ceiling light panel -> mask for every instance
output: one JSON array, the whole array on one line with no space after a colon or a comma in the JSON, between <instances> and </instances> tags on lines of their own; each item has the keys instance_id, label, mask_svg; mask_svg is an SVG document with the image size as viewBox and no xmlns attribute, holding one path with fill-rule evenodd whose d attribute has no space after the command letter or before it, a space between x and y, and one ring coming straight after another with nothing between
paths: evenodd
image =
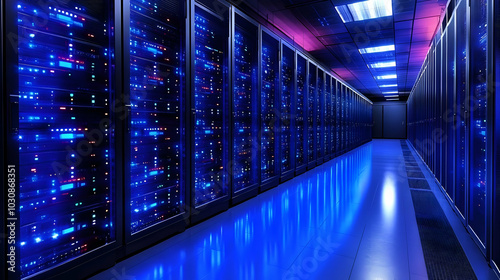
<instances>
[{"instance_id":1,"label":"ceiling light panel","mask_svg":"<svg viewBox=\"0 0 500 280\"><path fill-rule=\"evenodd\" d=\"M383 68L396 67L396 62L394 61L390 61L392 62L382 62L374 63L370 64L370 67L373 68Z\"/></svg>"},{"instance_id":2,"label":"ceiling light panel","mask_svg":"<svg viewBox=\"0 0 500 280\"><path fill-rule=\"evenodd\" d=\"M381 85L378 87L385 88L392 87L396 87L399 85L395 84L389 84L385 85Z\"/></svg>"},{"instance_id":3,"label":"ceiling light panel","mask_svg":"<svg viewBox=\"0 0 500 280\"><path fill-rule=\"evenodd\" d=\"M386 46L372 47L360 49L359 50L360 53L363 54L378 53L391 51L395 51L395 46L393 45L384 45Z\"/></svg>"},{"instance_id":4,"label":"ceiling light panel","mask_svg":"<svg viewBox=\"0 0 500 280\"><path fill-rule=\"evenodd\" d=\"M391 74L393 75L389 75L377 76L378 81L379 80L395 79L397 79L397 75L395 74Z\"/></svg>"},{"instance_id":5,"label":"ceiling light panel","mask_svg":"<svg viewBox=\"0 0 500 280\"><path fill-rule=\"evenodd\" d=\"M344 23L356 21L360 21L388 16L392 16L393 13L392 8L392 0L370 0L344 5L340 5L335 7L341 18Z\"/></svg>"}]
</instances>

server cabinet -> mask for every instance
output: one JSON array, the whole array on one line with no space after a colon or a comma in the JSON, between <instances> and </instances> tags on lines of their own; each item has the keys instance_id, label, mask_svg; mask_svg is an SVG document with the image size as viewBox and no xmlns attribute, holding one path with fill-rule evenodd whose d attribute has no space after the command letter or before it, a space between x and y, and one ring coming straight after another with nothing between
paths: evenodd
<instances>
[{"instance_id":1,"label":"server cabinet","mask_svg":"<svg viewBox=\"0 0 500 280\"><path fill-rule=\"evenodd\" d=\"M491 265L496 271L497 275L500 275L500 180L500 140L500 109L500 98L494 98L494 103L490 103L495 109L493 112L494 128L492 141L494 152L494 160L492 163L494 168L492 170L494 177L491 190L492 214L492 229L491 233L492 239L492 251L491 255L492 261ZM490 4L491 10L489 14L489 26L490 38L499 38L500 34L500 21L497 15L500 13L500 5L496 5L498 0L495 1L494 9ZM494 66L490 64L489 70L494 72L490 77L495 81L500 81L500 71L499 67L500 63L500 56L496 55L491 59L493 53L498 54L500 50L500 44L490 41L489 44L491 52L489 54L489 61L494 61ZM495 95L498 95L500 88L498 82L492 89ZM491 83L491 78L489 82Z\"/></svg>"},{"instance_id":2,"label":"server cabinet","mask_svg":"<svg viewBox=\"0 0 500 280\"><path fill-rule=\"evenodd\" d=\"M461 1L457 8L455 13L456 19L456 80L456 127L455 131L456 143L456 152L455 191L455 204L464 218L466 214L466 176L467 148L466 144L467 126L466 120L467 108L466 102L467 98L467 50L467 6L466 1Z\"/></svg>"},{"instance_id":3,"label":"server cabinet","mask_svg":"<svg viewBox=\"0 0 500 280\"><path fill-rule=\"evenodd\" d=\"M324 75L324 71L318 68L317 73L317 87L315 105L315 133L316 131L315 138L317 166L318 165L322 164L324 160L324 132L325 128L324 117L325 95L324 96L325 89L325 85L324 83L325 79Z\"/></svg>"},{"instance_id":4,"label":"server cabinet","mask_svg":"<svg viewBox=\"0 0 500 280\"><path fill-rule=\"evenodd\" d=\"M316 120L317 108L316 110L317 102L317 68L312 62L308 62L308 84L307 123L307 137L308 147L307 151L308 159L308 169L314 168L316 165L317 153L316 146L316 132L317 128L316 126L317 118Z\"/></svg>"},{"instance_id":5,"label":"server cabinet","mask_svg":"<svg viewBox=\"0 0 500 280\"><path fill-rule=\"evenodd\" d=\"M335 117L335 121L336 123L335 128L336 140L335 138L336 146L336 156L340 155L341 153L342 146L341 145L341 126L342 122L341 117L341 102L342 84L338 81L336 81L336 87L335 98L336 102Z\"/></svg>"},{"instance_id":6,"label":"server cabinet","mask_svg":"<svg viewBox=\"0 0 500 280\"><path fill-rule=\"evenodd\" d=\"M352 108L351 104L352 98L352 93L351 89L347 88L346 97L346 105L345 103L346 109L346 151L349 151L352 147Z\"/></svg>"},{"instance_id":7,"label":"server cabinet","mask_svg":"<svg viewBox=\"0 0 500 280\"><path fill-rule=\"evenodd\" d=\"M191 172L192 184L194 188L191 194L191 222L196 222L229 207L229 159L230 143L229 126L230 109L229 76L229 9L222 10L215 13L201 4L196 3L193 10L192 43L192 63L191 68L193 88L190 105L192 114L190 119L191 131Z\"/></svg>"},{"instance_id":8,"label":"server cabinet","mask_svg":"<svg viewBox=\"0 0 500 280\"><path fill-rule=\"evenodd\" d=\"M488 38L487 33L487 0L480 0L476 1L471 1L470 30L470 102L470 161L469 208L468 223L470 227L474 232L481 243L486 246L486 187L488 183L486 180L486 165L487 153L486 149L487 129L486 125L487 115L487 53Z\"/></svg>"},{"instance_id":9,"label":"server cabinet","mask_svg":"<svg viewBox=\"0 0 500 280\"><path fill-rule=\"evenodd\" d=\"M268 32L261 31L261 49L260 47L261 62L260 74L261 80L261 97L260 102L261 108L260 112L261 118L260 133L260 154L261 190L265 190L275 186L279 183L279 167L278 158L279 144L278 140L279 126L279 117L276 108L279 103L280 91L280 41Z\"/></svg>"},{"instance_id":10,"label":"server cabinet","mask_svg":"<svg viewBox=\"0 0 500 280\"><path fill-rule=\"evenodd\" d=\"M455 168L455 136L454 132L455 122L455 59L455 16L453 16L447 28L447 80L446 85L447 105L447 109L445 114L447 139L446 137L447 147L447 159L448 165L446 169L447 174L446 187L449 197L454 201L455 186L454 182Z\"/></svg>"},{"instance_id":11,"label":"server cabinet","mask_svg":"<svg viewBox=\"0 0 500 280\"><path fill-rule=\"evenodd\" d=\"M337 119L336 115L337 109L336 111L337 105L336 106L337 101L336 100L338 83L336 79L332 77L331 93L331 129L330 140L329 140L331 144L331 156L332 158L336 156L337 148L336 142L337 140Z\"/></svg>"},{"instance_id":12,"label":"server cabinet","mask_svg":"<svg viewBox=\"0 0 500 280\"><path fill-rule=\"evenodd\" d=\"M117 242L121 242L118 230L122 224L116 217L121 205L116 205L120 192L115 185L115 131L115 78L115 60L114 13L115 5L109 1L57 1L37 2L20 0L5 2L6 15L5 19L6 33L16 38L15 43L5 45L6 94L3 98L6 103L5 122L6 144L5 161L9 180L3 191L15 194L14 204L4 204L10 230L15 233L15 250L9 250L9 254L15 253L16 263L14 270L2 271L2 278L15 279L30 277L34 279L47 279L57 274L61 277L68 277L74 273L84 275L112 264Z\"/></svg>"},{"instance_id":13,"label":"server cabinet","mask_svg":"<svg viewBox=\"0 0 500 280\"><path fill-rule=\"evenodd\" d=\"M442 43L440 40L437 45L436 52L436 81L435 86L436 98L435 96L436 104L435 113L436 117L435 128L438 131L442 132L441 123L442 118L441 111L441 47ZM443 162L441 150L441 145L442 139L438 138L442 135L436 134L434 141L436 147L435 152L436 150L436 177L440 183L442 166Z\"/></svg>"},{"instance_id":14,"label":"server cabinet","mask_svg":"<svg viewBox=\"0 0 500 280\"><path fill-rule=\"evenodd\" d=\"M345 85L341 85L341 95L340 93L341 99L341 105L340 103L341 109L341 113L340 117L341 121L341 133L340 137L341 147L341 152L342 154L346 152L347 147L346 126L346 101L347 89Z\"/></svg>"},{"instance_id":15,"label":"server cabinet","mask_svg":"<svg viewBox=\"0 0 500 280\"><path fill-rule=\"evenodd\" d=\"M447 126L446 121L447 99L446 91L447 71L447 36L448 32L445 30L442 37L441 42L441 83L440 94L441 102L440 100L441 107L439 108L440 124L440 128L443 134L441 141L441 150L442 170L439 180L443 189L446 190L447 184L446 180L447 178L447 169L449 163L447 159L447 136L446 132Z\"/></svg>"},{"instance_id":16,"label":"server cabinet","mask_svg":"<svg viewBox=\"0 0 500 280\"><path fill-rule=\"evenodd\" d=\"M281 128L280 132L281 162L281 182L290 179L294 176L295 162L295 145L293 128L295 127L296 118L295 87L295 54L293 49L285 44L281 44L281 95L280 120Z\"/></svg>"},{"instance_id":17,"label":"server cabinet","mask_svg":"<svg viewBox=\"0 0 500 280\"><path fill-rule=\"evenodd\" d=\"M130 144L124 161L131 163L126 166L125 216L127 251L130 252L142 248L145 243L152 243L164 237L163 228L160 232L158 227L170 225L169 230L179 231L184 228L183 215L185 207L184 159L182 155L184 148L184 131L185 81L185 21L184 6L179 1L167 1L157 4L131 0L126 10L129 22L124 29L129 31L127 38L129 45L124 51L129 61L129 88L127 100L129 104L128 133L124 142ZM142 237L147 237L141 244L137 241ZM156 237L152 235L156 229Z\"/></svg>"},{"instance_id":18,"label":"server cabinet","mask_svg":"<svg viewBox=\"0 0 500 280\"><path fill-rule=\"evenodd\" d=\"M307 106L308 102L307 95L308 90L307 79L307 60L302 56L297 53L296 56L296 86L295 127L294 131L295 133L295 145L296 149L295 160L295 174L297 175L304 172L306 170L308 157L308 123Z\"/></svg>"},{"instance_id":19,"label":"server cabinet","mask_svg":"<svg viewBox=\"0 0 500 280\"><path fill-rule=\"evenodd\" d=\"M232 19L233 21L233 79L232 114L232 146L233 144L232 157L233 161L232 165L232 197L233 203L237 203L253 195L257 195L260 179L260 166L258 132L260 126L259 121L260 111L258 106L260 102L258 86L258 66L259 60L258 49L259 35L257 25L251 20L238 12L234 11Z\"/></svg>"},{"instance_id":20,"label":"server cabinet","mask_svg":"<svg viewBox=\"0 0 500 280\"><path fill-rule=\"evenodd\" d=\"M332 150L331 148L332 144L331 140L332 118L332 109L331 88L332 78L329 74L325 74L325 95L324 118L324 141L325 161L331 160L332 156Z\"/></svg>"}]
</instances>

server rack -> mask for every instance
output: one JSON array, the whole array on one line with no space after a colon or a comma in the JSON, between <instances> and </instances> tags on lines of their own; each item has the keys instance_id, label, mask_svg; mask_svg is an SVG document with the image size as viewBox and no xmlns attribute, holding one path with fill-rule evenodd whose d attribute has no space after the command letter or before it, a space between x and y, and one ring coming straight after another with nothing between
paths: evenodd
<instances>
[{"instance_id":1,"label":"server rack","mask_svg":"<svg viewBox=\"0 0 500 280\"><path fill-rule=\"evenodd\" d=\"M231 19L230 6L223 2L217 2L219 9L214 9L212 3L197 3L192 3L191 16L192 20L191 39L191 83L193 87L190 98L189 122L192 136L190 141L191 155L191 174L193 190L190 196L190 222L195 223L224 210L228 209L230 198L230 168L229 161L231 157L230 124L231 85L230 77Z\"/></svg>"},{"instance_id":2,"label":"server rack","mask_svg":"<svg viewBox=\"0 0 500 280\"><path fill-rule=\"evenodd\" d=\"M325 73L325 104L323 112L324 112L324 141L325 161L331 160L332 156L332 150L331 148L332 144L331 140L332 118L332 102L331 93L332 77L327 73Z\"/></svg>"},{"instance_id":3,"label":"server rack","mask_svg":"<svg viewBox=\"0 0 500 280\"><path fill-rule=\"evenodd\" d=\"M186 64L187 27L185 7L180 1L167 1L157 4L132 0L123 3L124 17L130 20L124 21L124 33L123 40L130 43L125 45L123 58L129 66L125 73L128 84L124 79L125 102L127 109L125 143L130 143L124 154L124 161L131 163L126 165L124 182L125 188L125 229L126 255L156 242L170 235L184 230L187 219L185 202L187 197L185 177L185 158L183 152L185 144L185 131L186 82L185 78Z\"/></svg>"},{"instance_id":4,"label":"server rack","mask_svg":"<svg viewBox=\"0 0 500 280\"><path fill-rule=\"evenodd\" d=\"M478 1L471 1L470 30L470 57L471 61L470 66L470 94L471 100L470 109L471 113L470 118L470 178L468 226L475 233L483 251L485 250L487 234L486 229L486 187L487 155L486 151L487 147L486 138L488 137L486 124L487 116L487 50L488 39L487 32L487 12L488 0L482 0Z\"/></svg>"},{"instance_id":5,"label":"server rack","mask_svg":"<svg viewBox=\"0 0 500 280\"><path fill-rule=\"evenodd\" d=\"M336 128L337 124L336 113L336 103L337 81L336 79L332 77L331 92L330 91L331 99L331 127L330 140L329 140L331 144L331 158L334 158L336 155L336 150L337 152L336 145L337 137Z\"/></svg>"},{"instance_id":6,"label":"server rack","mask_svg":"<svg viewBox=\"0 0 500 280\"><path fill-rule=\"evenodd\" d=\"M336 140L336 156L340 155L342 153L341 138L341 128L342 124L341 113L341 101L342 85L341 83L337 81L336 84L335 101L336 99L336 109L335 120L336 124L335 128Z\"/></svg>"},{"instance_id":7,"label":"server rack","mask_svg":"<svg viewBox=\"0 0 500 280\"><path fill-rule=\"evenodd\" d=\"M316 118L317 108L316 110L317 102L317 66L310 61L308 64L308 86L307 109L307 140L308 146L307 153L308 163L307 168L310 169L316 167L317 156L316 141L317 136L316 133L317 128L316 125L317 120Z\"/></svg>"},{"instance_id":8,"label":"server rack","mask_svg":"<svg viewBox=\"0 0 500 280\"><path fill-rule=\"evenodd\" d=\"M259 31L258 24L241 12L233 8L232 18L233 34L232 73L233 77L232 116L232 158L233 162L232 171L232 203L236 204L253 196L257 195L260 178L260 164L258 129L260 126L259 118L260 114L259 82L258 73L259 57L258 53L259 47Z\"/></svg>"},{"instance_id":9,"label":"server rack","mask_svg":"<svg viewBox=\"0 0 500 280\"><path fill-rule=\"evenodd\" d=\"M296 53L296 95L295 99L296 103L295 110L295 145L296 149L295 164L295 175L303 173L307 169L308 155L308 109L307 111L308 97L307 68L308 63L307 59L298 53Z\"/></svg>"},{"instance_id":10,"label":"server rack","mask_svg":"<svg viewBox=\"0 0 500 280\"><path fill-rule=\"evenodd\" d=\"M428 116L430 121L435 121L435 130L444 132L440 135L430 134L436 144L443 136L448 136L443 145L435 144L436 156L422 157L434 173L444 189L451 205L455 206L458 214L474 240L498 273L498 260L500 248L498 238L499 196L496 172L498 168L498 153L496 137L498 131L496 107L499 103L494 93L497 88L494 83L499 77L495 67L498 63L497 53L499 48L494 39L500 33L494 15L500 10L496 0L466 1L449 2L447 13L428 54L428 67L422 69L422 78L418 80L407 103L411 112L409 122L412 128L422 121L423 116L416 113L421 106L421 95L426 94L425 104L430 104L432 110ZM425 138L429 131L416 130L411 138L412 144Z\"/></svg>"},{"instance_id":11,"label":"server rack","mask_svg":"<svg viewBox=\"0 0 500 280\"><path fill-rule=\"evenodd\" d=\"M467 156L467 131L468 127L467 122L467 112L466 100L468 100L467 93L467 37L468 32L467 23L467 5L466 1L461 1L457 7L456 14L456 32L457 36L456 47L456 107L456 141L456 167L455 184L456 188L455 197L455 204L461 214L462 222L465 222L466 208L467 172L466 168Z\"/></svg>"},{"instance_id":12,"label":"server rack","mask_svg":"<svg viewBox=\"0 0 500 280\"><path fill-rule=\"evenodd\" d=\"M436 90L436 122L435 126L437 130L442 132L441 121L442 123L441 104L441 47L442 43L440 40L437 45L436 52L436 84L435 82ZM436 145L436 168L437 172L436 174L436 178L438 182L442 182L440 178L441 178L441 172L443 164L442 152L441 145L442 140L439 138L443 135L436 135L435 143Z\"/></svg>"},{"instance_id":13,"label":"server rack","mask_svg":"<svg viewBox=\"0 0 500 280\"><path fill-rule=\"evenodd\" d=\"M315 105L315 134L316 156L316 161L317 165L323 164L325 154L324 151L324 137L325 131L324 118L325 94L325 80L324 71L318 67L317 74L317 87Z\"/></svg>"},{"instance_id":14,"label":"server rack","mask_svg":"<svg viewBox=\"0 0 500 280\"><path fill-rule=\"evenodd\" d=\"M261 56L260 63L261 63L260 70L261 83L260 90L260 113L261 119L260 134L260 164L261 180L260 187L261 191L274 187L278 185L280 176L279 170L278 153L280 149L279 140L280 124L279 113L276 109L276 104L280 104L280 86L281 82L280 49L281 44L280 40L269 32L263 29L260 33L260 50L259 55Z\"/></svg>"},{"instance_id":15,"label":"server rack","mask_svg":"<svg viewBox=\"0 0 500 280\"><path fill-rule=\"evenodd\" d=\"M456 75L455 72L455 57L456 53L455 42L455 15L453 15L450 20L449 24L447 28L448 32L447 34L448 38L447 47L447 62L446 66L447 70L447 80L446 84L447 92L446 90L447 100L446 123L447 139L447 163L448 161L446 185L447 191L452 201L455 201L455 184L454 180L455 170L455 156L456 152L455 147L456 147L454 130L455 124L456 110L455 105L456 101L455 80Z\"/></svg>"},{"instance_id":16,"label":"server rack","mask_svg":"<svg viewBox=\"0 0 500 280\"><path fill-rule=\"evenodd\" d=\"M72 86L83 87L75 90L66 98L64 88L57 88L62 94L46 95L58 104L73 103L59 108L64 113L55 115L76 117L68 122L80 123L84 118L90 132L82 137L96 137L91 129L95 119L105 114L101 128L106 139L93 138L88 144L98 146L98 142L110 148L91 154L97 160L90 166L93 172L110 171L104 173L102 188L91 188L91 192L109 194L103 204L108 215L96 212L94 225L105 225L95 234L106 233L107 243L87 253L89 245L78 252L74 250L75 260L63 260L60 264L54 259L39 273L32 270L35 279L49 279L54 276L67 278L73 275L86 275L111 266L116 261L229 207L230 197L237 203L257 193L257 187L235 192L231 176L232 166L226 166L233 158L235 128L229 125L239 116L230 114L234 110L235 100L238 78L234 78L236 45L246 43L236 40L235 25L244 26L239 32L257 30L260 26L225 2L196 1L164 1L159 4L135 1L92 2L77 0L61 3L49 0L54 5L47 34L24 34L27 40L20 43L20 48L35 57L44 53L29 50L55 43L52 51L58 52L67 45L56 43L66 37L89 36L83 39L77 38L67 50L86 57L78 61L64 60L54 62L52 78L63 72L79 78L78 70L87 74L97 70L100 75L89 74L89 83L71 83L71 79L55 79L68 88ZM284 61L286 46L292 54L292 75L287 84L293 87L289 97L292 108L289 119L292 130L297 136L299 115L292 111L302 111L302 145L296 145L295 136L290 136L289 150L298 151L297 146L307 149L306 106L309 91L307 67L310 61L292 47L280 44ZM4 128L9 136L17 135L27 130L26 126L15 131L16 114L26 112L26 103L43 94L28 92L17 95L19 83L3 85L11 95L3 97L10 106L7 113L2 106L0 113L6 124L1 130L2 141L8 138L8 148L30 139L3 136ZM261 60L248 53L253 48L244 48L244 58L251 57L250 62L241 59L239 75L248 69L252 88L246 88L242 92L262 92L263 85L258 73ZM313 94L315 129L328 113L329 82ZM76 194L90 186L87 182L60 185L56 192L73 193L85 206L86 200L97 196ZM248 94L249 99L256 100L246 112L257 117L257 126L253 118L248 133L261 126L260 114L262 94ZM16 81L19 61L13 54L17 50L7 49L6 72L8 81ZM28 5L45 5L28 1L6 1L7 11L21 9L21 14L31 23L33 18L21 3ZM92 226L84 226L53 231L50 237L56 241ZM50 35L53 26L56 32L73 28L78 31L60 35L53 43L44 39L37 46L29 43ZM307 158L303 160L302 166L295 166L297 152L292 152L289 175L306 170ZM8 13L6 30L18 32L17 13ZM59 140L82 139L81 132L59 131ZM276 88L277 92L285 91L285 69L277 70L284 76ZM314 140L326 145L328 133L325 129ZM16 149L5 149L10 155L1 155L9 166ZM69 172L86 172L92 159L84 159L83 167ZM40 120L34 113L19 123L52 120ZM30 234L34 247L47 240ZM30 159L22 158L16 168L26 168ZM38 168L36 181L49 174ZM98 84L100 94L83 95L92 93L94 82ZM280 128L275 135L287 130L283 122L278 122ZM93 55L85 55L86 46L91 44ZM24 75L28 79L41 74L32 68L33 74ZM81 18L88 14L95 15L82 23ZM102 65L92 65L92 61L109 61ZM276 94L275 107L284 95ZM302 90L302 104L299 103L298 87ZM249 163L251 157L243 157L243 164ZM23 59L21 70L30 65ZM247 40L255 45L263 40ZM50 59L33 63L51 63ZM278 145L275 154L284 151ZM51 79L37 79L41 84ZM71 144L88 145L85 141ZM297 67L303 62L302 72ZM256 165L262 162L258 155ZM260 175L254 178L260 184ZM37 85L29 84L30 90ZM56 148L56 152L66 151Z\"/></svg>"},{"instance_id":17,"label":"server rack","mask_svg":"<svg viewBox=\"0 0 500 280\"><path fill-rule=\"evenodd\" d=\"M296 148L294 139L295 135L294 130L296 119L296 73L295 66L296 64L295 53L292 47L285 43L281 43L281 106L280 111L281 121L280 119L281 127L280 135L281 151L281 156L280 166L281 174L280 181L282 182L292 178L294 176L296 156L295 155Z\"/></svg>"},{"instance_id":18,"label":"server rack","mask_svg":"<svg viewBox=\"0 0 500 280\"><path fill-rule=\"evenodd\" d=\"M5 160L14 181L8 184L15 192L16 204L6 218L15 218L17 242L15 249L17 265L15 273L6 270L2 272L7 279L30 277L34 279L48 279L54 276L68 277L74 273L81 273L90 266L100 269L110 266L122 240L117 231L122 225L115 215L121 215L121 203L117 200L122 194L115 184L115 172L120 170L109 155L122 146L121 140L114 141L113 134L122 128L114 126L118 117L115 106L115 91L122 89L114 86L123 65L113 57L122 52L113 32L122 29L116 20L120 16L119 2L98 1L91 5L83 1L54 5L35 3L31 1L5 1L5 34L13 34L19 39L16 44L5 44L5 88L8 94L4 99L6 106L5 118L6 146ZM78 258L79 266L70 261Z\"/></svg>"},{"instance_id":19,"label":"server rack","mask_svg":"<svg viewBox=\"0 0 500 280\"><path fill-rule=\"evenodd\" d=\"M341 110L340 120L341 120L340 134L341 150L341 154L345 153L347 149L346 125L346 103L347 89L342 83L341 88L341 92L340 94L341 98L340 102Z\"/></svg>"},{"instance_id":20,"label":"server rack","mask_svg":"<svg viewBox=\"0 0 500 280\"><path fill-rule=\"evenodd\" d=\"M499 175L500 161L498 160L500 157L500 140L500 111L495 109L494 113L490 111L495 125L492 132L494 136L492 143L492 147L494 158L490 161L494 165L492 170L495 175L492 182L491 191L492 228L491 231L492 240L491 245L491 265L500 278L500 181ZM494 42L500 38L500 23L498 15L500 12L500 4L498 0L488 2L490 9L488 15L488 32L490 35L488 45L490 51L488 55L488 61L494 62L493 66L490 62L488 67L491 74L488 83L492 86L494 81L500 81L500 71L499 67L500 63L500 44ZM500 108L500 98L490 96L489 102L496 108ZM493 94L498 95L500 88L498 84L491 87Z\"/></svg>"},{"instance_id":21,"label":"server rack","mask_svg":"<svg viewBox=\"0 0 500 280\"><path fill-rule=\"evenodd\" d=\"M448 163L447 158L447 129L446 121L447 99L446 91L447 63L447 37L448 33L446 29L443 33L441 40L442 41L441 48L441 86L440 91L441 95L440 108L440 127L443 132L443 136L441 140L441 149L442 169L440 179L440 184L445 191L447 187L447 181L446 183Z\"/></svg>"}]
</instances>

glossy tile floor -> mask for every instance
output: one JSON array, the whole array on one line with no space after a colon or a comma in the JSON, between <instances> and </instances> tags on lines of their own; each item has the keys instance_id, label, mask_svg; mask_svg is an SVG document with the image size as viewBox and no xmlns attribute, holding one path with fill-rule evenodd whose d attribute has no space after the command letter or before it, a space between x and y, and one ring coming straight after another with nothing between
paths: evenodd
<instances>
[{"instance_id":1,"label":"glossy tile floor","mask_svg":"<svg viewBox=\"0 0 500 280\"><path fill-rule=\"evenodd\" d=\"M228 210L120 263L96 276L92 279L309 279L426 279L427 275L399 140L374 140L254 198Z\"/></svg>"}]
</instances>

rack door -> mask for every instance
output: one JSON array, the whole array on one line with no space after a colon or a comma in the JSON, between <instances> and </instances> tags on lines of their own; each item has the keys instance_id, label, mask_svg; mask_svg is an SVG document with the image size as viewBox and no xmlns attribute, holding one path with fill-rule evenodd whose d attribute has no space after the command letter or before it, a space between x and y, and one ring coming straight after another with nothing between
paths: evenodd
<instances>
[{"instance_id":1,"label":"rack door","mask_svg":"<svg viewBox=\"0 0 500 280\"><path fill-rule=\"evenodd\" d=\"M177 1L166 1L159 3L153 3L136 0L130 0L130 95L129 140L130 161L128 174L127 210L127 225L132 235L157 225L184 212L184 191L182 151L184 147L182 134L183 128L183 112L185 89L184 73L185 39L183 5Z\"/></svg>"},{"instance_id":2,"label":"rack door","mask_svg":"<svg viewBox=\"0 0 500 280\"><path fill-rule=\"evenodd\" d=\"M17 277L29 277L41 273L50 274L49 270L75 258L83 259L115 241L117 236L115 186L115 120L112 107L115 99L114 88L114 65L113 6L107 1L49 1L42 11L35 1L20 0L6 2L9 12L8 31L20 39L6 50L8 107L7 136L7 165L16 179L11 184L17 195L17 205L9 211L9 218L16 218L15 222L18 229L16 244Z\"/></svg>"},{"instance_id":3,"label":"rack door","mask_svg":"<svg viewBox=\"0 0 500 280\"><path fill-rule=\"evenodd\" d=\"M280 91L280 41L263 30L261 36L261 85L260 114L261 118L260 125L260 156L261 190L265 190L275 186L279 183L279 164L278 160L279 144L278 140L279 130L279 117L277 107L279 103Z\"/></svg>"},{"instance_id":4,"label":"rack door","mask_svg":"<svg viewBox=\"0 0 500 280\"><path fill-rule=\"evenodd\" d=\"M284 44L282 44L281 59L281 95L280 120L281 128L280 133L281 165L281 180L283 181L289 179L293 176L295 165L295 147L294 134L292 129L295 125L295 118L294 118L296 110L295 99L295 53L291 48Z\"/></svg>"},{"instance_id":5,"label":"rack door","mask_svg":"<svg viewBox=\"0 0 500 280\"><path fill-rule=\"evenodd\" d=\"M308 84L307 123L307 137L308 147L307 151L308 159L308 169L312 168L316 166L317 153L316 146L316 129L317 131L316 122L317 122L316 115L318 110L316 109L317 103L317 67L309 61L308 66Z\"/></svg>"},{"instance_id":6,"label":"rack door","mask_svg":"<svg viewBox=\"0 0 500 280\"><path fill-rule=\"evenodd\" d=\"M306 170L308 158L308 123L307 106L308 102L307 95L307 60L303 57L299 55L296 55L296 95L295 102L296 100L295 113L295 145L296 149L295 158L295 165L296 163L295 173L298 174L302 173Z\"/></svg>"},{"instance_id":7,"label":"rack door","mask_svg":"<svg viewBox=\"0 0 500 280\"><path fill-rule=\"evenodd\" d=\"M233 201L246 198L248 193L255 194L260 180L259 148L258 139L260 110L258 105L260 101L258 94L258 49L258 29L256 25L240 14L235 12L233 18L234 22L233 31L233 84L232 107L232 140L233 146L232 157L233 161L232 165L232 183Z\"/></svg>"},{"instance_id":8,"label":"rack door","mask_svg":"<svg viewBox=\"0 0 500 280\"><path fill-rule=\"evenodd\" d=\"M229 173L228 168L230 143L229 138L229 27L229 14L227 10L221 14L213 12L200 5L196 5L194 11L194 67L192 71L194 75L193 94L191 104L195 113L192 121L193 129L192 149L194 154L192 158L194 186L194 199L192 203L196 210L192 215L197 216L191 221L196 221L228 207L229 191Z\"/></svg>"}]
</instances>

